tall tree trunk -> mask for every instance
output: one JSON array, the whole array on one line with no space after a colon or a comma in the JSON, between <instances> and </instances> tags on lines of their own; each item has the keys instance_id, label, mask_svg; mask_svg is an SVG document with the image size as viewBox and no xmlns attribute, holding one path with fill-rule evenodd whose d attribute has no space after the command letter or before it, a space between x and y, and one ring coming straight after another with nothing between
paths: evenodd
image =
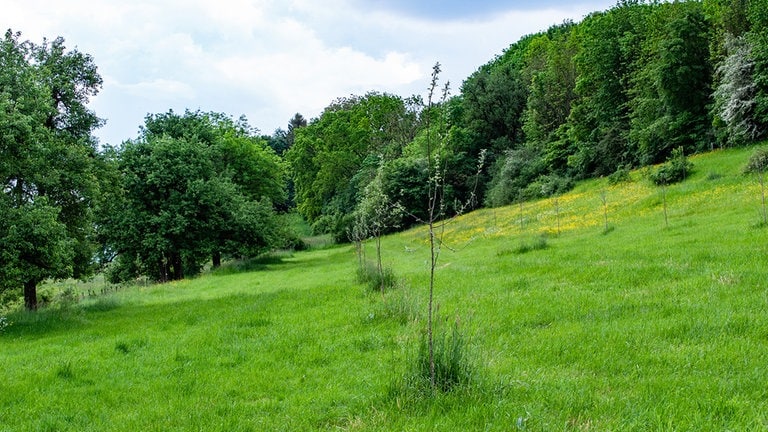
<instances>
[{"instance_id":1,"label":"tall tree trunk","mask_svg":"<svg viewBox=\"0 0 768 432\"><path fill-rule=\"evenodd\" d=\"M36 291L37 281L33 279L25 282L24 285L24 303L27 310L34 311L38 309L37 295Z\"/></svg>"},{"instance_id":2,"label":"tall tree trunk","mask_svg":"<svg viewBox=\"0 0 768 432\"><path fill-rule=\"evenodd\" d=\"M219 268L221 265L221 252L219 251L215 251L212 256L212 264L213 268Z\"/></svg>"}]
</instances>

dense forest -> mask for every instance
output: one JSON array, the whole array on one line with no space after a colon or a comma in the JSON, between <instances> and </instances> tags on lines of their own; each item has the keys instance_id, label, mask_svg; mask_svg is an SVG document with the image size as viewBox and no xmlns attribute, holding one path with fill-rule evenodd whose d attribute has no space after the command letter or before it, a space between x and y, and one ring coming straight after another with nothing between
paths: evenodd
<instances>
[{"instance_id":1,"label":"dense forest","mask_svg":"<svg viewBox=\"0 0 768 432\"><path fill-rule=\"evenodd\" d=\"M50 278L83 278L103 270L113 282L144 276L163 282L198 273L207 262L215 266L223 259L254 256L272 249L302 247L286 218L296 210L317 233L331 234L340 242L405 228L429 219L430 164L441 167L445 215L478 206L496 206L565 192L578 180L663 162L672 156L752 143L768 135L768 0L717 0L666 2L621 0L610 10L592 13L580 22L565 22L518 40L466 79L457 91L446 86L438 99L373 92L333 100L318 117L308 121L298 113L271 136L262 135L245 120L220 113L195 111L148 114L139 135L114 146L99 146L92 133L104 122L87 108L88 99L99 92L103 82L90 55L66 49L61 38L35 45L9 30L0 42L0 219L0 299L7 303L22 295L27 309L37 308L36 285Z\"/></svg>"}]
</instances>

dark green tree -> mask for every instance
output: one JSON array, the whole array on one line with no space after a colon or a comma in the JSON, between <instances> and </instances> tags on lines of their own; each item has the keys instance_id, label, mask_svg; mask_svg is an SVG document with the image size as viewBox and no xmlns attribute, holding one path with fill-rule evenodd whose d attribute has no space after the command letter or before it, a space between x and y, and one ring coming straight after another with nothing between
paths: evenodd
<instances>
[{"instance_id":1,"label":"dark green tree","mask_svg":"<svg viewBox=\"0 0 768 432\"><path fill-rule=\"evenodd\" d=\"M576 71L574 57L579 49L578 38L574 31L575 26L571 21L561 25L552 27L545 33L533 39L529 45L526 55L528 62L524 73L530 77L529 92L525 111L523 115L526 146L533 148L534 153L543 159L541 164L547 174L566 174L568 158L573 152L572 146L565 133L565 125L577 96L575 92ZM524 179L528 183L534 179ZM531 165L537 163L530 160Z\"/></svg>"},{"instance_id":2,"label":"dark green tree","mask_svg":"<svg viewBox=\"0 0 768 432\"><path fill-rule=\"evenodd\" d=\"M762 127L763 132L757 138L764 138L768 132L768 1L764 0L749 0L749 16L750 29L746 35L751 47L751 57L754 63L753 79L756 86L754 118Z\"/></svg>"},{"instance_id":3,"label":"dark green tree","mask_svg":"<svg viewBox=\"0 0 768 432\"><path fill-rule=\"evenodd\" d=\"M118 254L118 261L112 273L114 280L144 274L161 281L179 279L197 272L210 257L216 267L221 261L221 256L242 257L255 256L281 244L285 230L281 229L272 205L273 198L282 198L284 173L278 158L260 138L249 135L245 121L233 122L222 114L186 113L183 117L170 113L148 117L142 134L138 139L126 142L114 152L114 161L121 175L121 188L112 211L104 213L104 241Z\"/></svg>"},{"instance_id":4,"label":"dark green tree","mask_svg":"<svg viewBox=\"0 0 768 432\"><path fill-rule=\"evenodd\" d=\"M709 109L711 103L713 70L711 66L709 48L710 26L705 17L701 3L694 2L660 4L649 19L650 34L644 45L644 66L633 76L633 96L631 117L632 129L630 139L635 142L642 163L654 163L664 161L674 148L681 147L689 154L710 148L712 142Z\"/></svg>"},{"instance_id":5,"label":"dark green tree","mask_svg":"<svg viewBox=\"0 0 768 432\"><path fill-rule=\"evenodd\" d=\"M609 11L592 14L580 23L576 31L580 34L581 48L574 60L577 68L576 93L579 97L574 101L567 126L569 139L573 142L574 154L568 159L569 167L578 178L611 174L621 166L637 164L638 160L635 149L631 146L628 138L630 130L631 77L642 64L641 48L646 37L648 16L655 7L635 1L622 1Z\"/></svg>"}]
</instances>

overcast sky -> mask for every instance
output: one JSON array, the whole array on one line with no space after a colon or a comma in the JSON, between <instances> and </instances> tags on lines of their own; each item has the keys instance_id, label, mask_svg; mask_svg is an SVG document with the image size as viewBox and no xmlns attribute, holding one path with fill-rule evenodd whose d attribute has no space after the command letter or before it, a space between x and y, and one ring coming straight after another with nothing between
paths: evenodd
<instances>
[{"instance_id":1,"label":"overcast sky","mask_svg":"<svg viewBox=\"0 0 768 432\"><path fill-rule=\"evenodd\" d=\"M244 114L251 124L270 136L276 128L286 128L289 119L298 112L309 119L315 117L335 98L372 91L387 92L405 96L425 93L433 64L442 63L442 79L450 81L453 92L457 94L464 79L523 35L537 32L568 19L578 21L591 12L611 8L616 0L466 1L366 0L3 0L0 21L1 30L21 31L23 39L38 43L44 38L65 37L67 47L92 55L104 80L103 89L89 104L108 123L96 132L102 143L115 144L136 136L146 114L188 109L221 112L236 117Z\"/></svg>"}]
</instances>

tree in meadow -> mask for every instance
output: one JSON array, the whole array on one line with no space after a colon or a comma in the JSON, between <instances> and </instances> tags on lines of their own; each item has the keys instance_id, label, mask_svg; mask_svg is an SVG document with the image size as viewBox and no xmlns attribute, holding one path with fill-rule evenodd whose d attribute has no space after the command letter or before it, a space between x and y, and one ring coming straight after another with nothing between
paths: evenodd
<instances>
[{"instance_id":1,"label":"tree in meadow","mask_svg":"<svg viewBox=\"0 0 768 432\"><path fill-rule=\"evenodd\" d=\"M86 278L94 269L95 240L91 212L99 199L101 160L92 132L103 123L87 106L90 97L95 96L103 83L91 56L75 50L67 50L63 37L37 45L21 39L21 34L8 30L0 43L0 151L0 246L2 261L0 272L0 289L23 289L24 305L31 310L37 309L37 284L49 278Z\"/></svg>"},{"instance_id":2,"label":"tree in meadow","mask_svg":"<svg viewBox=\"0 0 768 432\"><path fill-rule=\"evenodd\" d=\"M121 176L121 189L112 209L102 222L104 241L115 250L118 260L112 271L113 279L118 280L143 274L160 281L179 279L198 272L209 259L218 267L222 255L236 258L256 256L280 245L286 232L281 228L273 206L274 201L284 199L284 173L280 160L261 138L248 128L244 118L235 123L224 114L189 112L182 116L170 113L148 116L139 139L125 141L120 148L113 151L114 161Z\"/></svg>"}]
</instances>

